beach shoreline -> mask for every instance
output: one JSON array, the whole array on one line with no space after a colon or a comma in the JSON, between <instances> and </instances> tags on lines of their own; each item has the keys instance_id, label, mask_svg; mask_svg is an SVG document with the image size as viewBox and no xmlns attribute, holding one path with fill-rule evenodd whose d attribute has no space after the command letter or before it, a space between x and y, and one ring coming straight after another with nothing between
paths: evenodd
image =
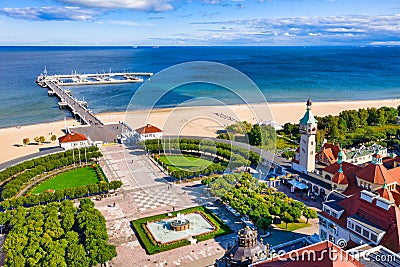
<instances>
[{"instance_id":1,"label":"beach shoreline","mask_svg":"<svg viewBox=\"0 0 400 267\"><path fill-rule=\"evenodd\" d=\"M263 121L273 120L279 124L283 124L287 122L297 123L304 113L306 108L305 102L274 102L266 104L258 103L259 104L216 106L202 106L171 108L157 108L150 110L140 110L127 112L112 112L96 114L105 123L125 121L135 129L148 123L152 124L162 129L168 134L194 135L208 137L215 137L217 131L236 121L248 121L252 123ZM0 153L0 162L5 162L23 156L38 152L41 149L51 147L58 146L58 141L50 142L50 137L53 133L58 137L64 135L63 128L81 125L76 120L71 119L59 121L10 127L6 128L0 128L0 143L3 153ZM397 108L400 104L400 99L390 99L386 100L380 100L340 101L314 102L312 106L312 111L315 116L337 115L344 110L373 107L378 108L384 106L393 107ZM45 136L48 143L40 145L32 144L24 146L21 141L25 138L29 138L32 143L35 136Z\"/></svg>"}]
</instances>

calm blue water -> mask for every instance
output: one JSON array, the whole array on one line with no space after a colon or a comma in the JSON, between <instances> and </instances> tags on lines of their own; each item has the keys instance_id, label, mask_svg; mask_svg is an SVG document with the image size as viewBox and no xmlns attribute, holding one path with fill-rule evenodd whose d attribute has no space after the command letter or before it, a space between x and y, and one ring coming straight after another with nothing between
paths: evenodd
<instances>
[{"instance_id":1,"label":"calm blue water","mask_svg":"<svg viewBox=\"0 0 400 267\"><path fill-rule=\"evenodd\" d=\"M58 100L54 97L47 97L46 90L36 85L35 80L46 64L49 74L68 74L75 70L79 73L100 72L130 71L156 72L179 63L202 60L223 63L242 71L256 83L269 102L284 101L304 101L309 97L316 101L379 99L390 99L400 97L400 47L227 47L161 47L157 49L151 48L109 47L0 47L0 127L15 126L63 119L70 116L68 111L59 110L57 104ZM140 84L127 84L123 85L114 85L71 87L74 96L80 98L84 96L95 113L111 111L123 111ZM192 86L181 87L167 95L158 105L163 106L170 106L196 96L210 94L218 98L218 92L215 86ZM237 101L222 93L221 98L228 103ZM142 105L146 107L145 101Z\"/></svg>"}]
</instances>

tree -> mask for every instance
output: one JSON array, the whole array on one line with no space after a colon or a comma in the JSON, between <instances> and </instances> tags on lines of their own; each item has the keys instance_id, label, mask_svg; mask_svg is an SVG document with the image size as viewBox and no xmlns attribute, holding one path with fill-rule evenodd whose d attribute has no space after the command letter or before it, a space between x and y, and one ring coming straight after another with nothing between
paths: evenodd
<instances>
[{"instance_id":1,"label":"tree","mask_svg":"<svg viewBox=\"0 0 400 267\"><path fill-rule=\"evenodd\" d=\"M260 125L256 124L254 125L253 125L252 129L248 132L249 140L250 145L257 146L261 146L262 144L262 134L261 130Z\"/></svg>"},{"instance_id":2,"label":"tree","mask_svg":"<svg viewBox=\"0 0 400 267\"><path fill-rule=\"evenodd\" d=\"M286 211L284 212L280 215L281 220L285 222L286 224L286 228L287 230L288 223L292 223L294 220L292 216L287 212Z\"/></svg>"},{"instance_id":3,"label":"tree","mask_svg":"<svg viewBox=\"0 0 400 267\"><path fill-rule=\"evenodd\" d=\"M307 224L309 219L317 218L317 213L314 209L306 207L303 211L303 215L307 220Z\"/></svg>"},{"instance_id":4,"label":"tree","mask_svg":"<svg viewBox=\"0 0 400 267\"><path fill-rule=\"evenodd\" d=\"M55 141L57 140L57 136L53 134L50 138L50 140L54 142Z\"/></svg>"},{"instance_id":5,"label":"tree","mask_svg":"<svg viewBox=\"0 0 400 267\"><path fill-rule=\"evenodd\" d=\"M28 138L24 138L23 141L23 143L25 146L30 143L30 139Z\"/></svg>"},{"instance_id":6,"label":"tree","mask_svg":"<svg viewBox=\"0 0 400 267\"><path fill-rule=\"evenodd\" d=\"M296 207L290 206L288 210L286 211L292 216L293 220L294 221L295 221L299 220L302 214L302 212L300 208Z\"/></svg>"},{"instance_id":7,"label":"tree","mask_svg":"<svg viewBox=\"0 0 400 267\"><path fill-rule=\"evenodd\" d=\"M34 140L36 143L40 143L40 138L39 137L35 137Z\"/></svg>"},{"instance_id":8,"label":"tree","mask_svg":"<svg viewBox=\"0 0 400 267\"><path fill-rule=\"evenodd\" d=\"M46 140L44 136L40 136L39 139L39 143L43 143L47 141Z\"/></svg>"},{"instance_id":9,"label":"tree","mask_svg":"<svg viewBox=\"0 0 400 267\"><path fill-rule=\"evenodd\" d=\"M271 218L261 217L257 220L256 225L256 226L264 230L264 234L265 232L265 230L268 229L269 225L272 223L272 219Z\"/></svg>"},{"instance_id":10,"label":"tree","mask_svg":"<svg viewBox=\"0 0 400 267\"><path fill-rule=\"evenodd\" d=\"M84 248L82 244L73 244L69 246L68 247L66 251L66 260L67 266L76 267L80 267L89 266L89 260L87 256Z\"/></svg>"}]
</instances>

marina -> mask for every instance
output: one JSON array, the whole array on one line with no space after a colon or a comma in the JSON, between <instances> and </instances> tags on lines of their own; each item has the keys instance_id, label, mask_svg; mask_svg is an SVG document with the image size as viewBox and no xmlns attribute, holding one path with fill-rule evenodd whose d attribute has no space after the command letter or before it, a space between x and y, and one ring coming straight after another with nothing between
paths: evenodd
<instances>
[{"instance_id":1,"label":"marina","mask_svg":"<svg viewBox=\"0 0 400 267\"><path fill-rule=\"evenodd\" d=\"M154 74L150 72L121 72L113 73L110 71L109 73L83 74L79 74L75 73L70 75L48 75L45 67L44 72L39 75L37 79L37 83L42 87L46 87L46 82L50 81L57 85L62 86L70 86L93 85L111 84L132 83L140 83L144 81L143 77L150 77Z\"/></svg>"},{"instance_id":2,"label":"marina","mask_svg":"<svg viewBox=\"0 0 400 267\"><path fill-rule=\"evenodd\" d=\"M84 99L80 100L72 96L72 90L63 89L61 86L72 85L80 86L81 85L92 85L135 82L143 82L143 78L137 78L140 76L152 76L152 73L130 73L126 72L122 73L94 74L88 74L80 75L76 74L72 75L47 75L46 67L43 72L37 78L36 83L43 88L46 88L48 96L56 96L59 98L58 107L61 109L69 109L73 115L83 126L70 127L65 129L66 133L77 130L91 137L92 141L98 141L107 143L112 142L116 142L126 136L124 133L131 131L128 126L121 122L109 123L106 124L96 117L88 107L88 103Z\"/></svg>"},{"instance_id":3,"label":"marina","mask_svg":"<svg viewBox=\"0 0 400 267\"><path fill-rule=\"evenodd\" d=\"M76 118L80 118L83 123L89 125L104 125L97 117L93 115L91 110L88 107L88 103L84 100L79 100L73 97L71 90L63 89L60 86L70 86L110 84L126 83L139 82L143 82L143 78L139 77L149 77L153 75L153 73L147 72L126 72L112 73L112 72L100 74L77 74L77 73L70 75L49 75L45 66L43 73L42 72L37 78L36 83L43 88L48 88L47 92L48 96L57 96L60 100L58 103L59 108L62 109L68 108Z\"/></svg>"}]
</instances>

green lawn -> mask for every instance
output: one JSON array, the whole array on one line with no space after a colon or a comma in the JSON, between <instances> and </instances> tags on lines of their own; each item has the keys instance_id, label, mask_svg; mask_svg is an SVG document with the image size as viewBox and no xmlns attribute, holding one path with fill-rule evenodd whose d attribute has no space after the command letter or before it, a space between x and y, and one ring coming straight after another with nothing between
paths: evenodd
<instances>
[{"instance_id":1,"label":"green lawn","mask_svg":"<svg viewBox=\"0 0 400 267\"><path fill-rule=\"evenodd\" d=\"M210 165L215 163L208 160L193 156L185 155L184 156L180 155L170 155L168 156L160 156L159 160L170 167L171 170L191 170L195 169L198 170L202 170L206 168Z\"/></svg>"},{"instance_id":2,"label":"green lawn","mask_svg":"<svg viewBox=\"0 0 400 267\"><path fill-rule=\"evenodd\" d=\"M299 229L304 228L312 225L310 224L305 222L301 222L289 223L288 224L286 229L286 223L282 222L281 224L277 224L276 226L281 229L287 231L291 231L289 232Z\"/></svg>"},{"instance_id":3,"label":"green lawn","mask_svg":"<svg viewBox=\"0 0 400 267\"><path fill-rule=\"evenodd\" d=\"M85 185L96 184L99 182L99 178L96 173L95 169L89 167L85 167L66 172L58 175L50 179L43 182L36 187L32 192L34 194L40 193L45 191L49 189L59 190L61 189L72 188Z\"/></svg>"}]
</instances>

